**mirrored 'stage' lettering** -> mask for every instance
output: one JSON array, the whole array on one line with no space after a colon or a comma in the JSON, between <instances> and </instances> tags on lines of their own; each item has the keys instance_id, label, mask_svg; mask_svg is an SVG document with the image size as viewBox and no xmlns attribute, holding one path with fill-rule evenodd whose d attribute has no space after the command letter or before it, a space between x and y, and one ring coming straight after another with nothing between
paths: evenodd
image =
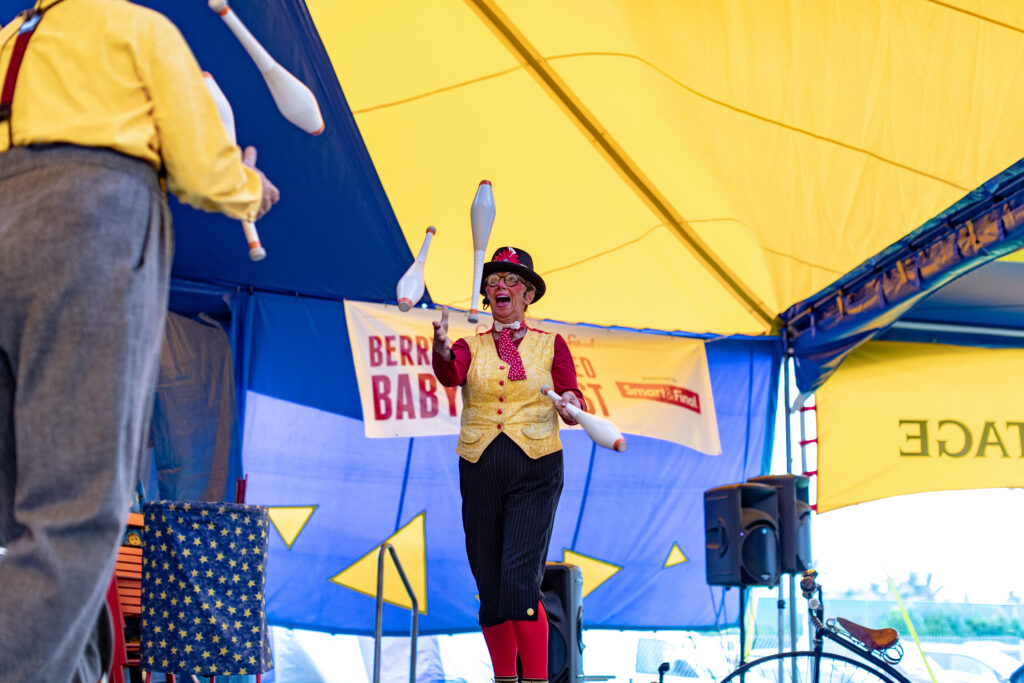
<instances>
[{"instance_id":1,"label":"mirrored 'stage' lettering","mask_svg":"<svg viewBox=\"0 0 1024 683\"><path fill-rule=\"evenodd\" d=\"M961 458L966 456L979 457L1024 458L1024 422L1006 422L986 421L980 424L970 424L954 419L898 419L900 436L899 453L900 457L940 457Z\"/></svg>"}]
</instances>

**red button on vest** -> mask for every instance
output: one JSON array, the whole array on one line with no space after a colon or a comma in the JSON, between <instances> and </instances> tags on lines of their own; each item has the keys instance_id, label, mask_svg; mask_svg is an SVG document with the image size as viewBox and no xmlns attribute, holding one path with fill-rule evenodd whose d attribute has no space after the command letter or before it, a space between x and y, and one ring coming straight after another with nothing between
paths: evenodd
<instances>
[{"instance_id":1,"label":"red button on vest","mask_svg":"<svg viewBox=\"0 0 1024 683\"><path fill-rule=\"evenodd\" d=\"M502 427L502 423L501 425L500 423L496 425L497 429L501 429Z\"/></svg>"}]
</instances>

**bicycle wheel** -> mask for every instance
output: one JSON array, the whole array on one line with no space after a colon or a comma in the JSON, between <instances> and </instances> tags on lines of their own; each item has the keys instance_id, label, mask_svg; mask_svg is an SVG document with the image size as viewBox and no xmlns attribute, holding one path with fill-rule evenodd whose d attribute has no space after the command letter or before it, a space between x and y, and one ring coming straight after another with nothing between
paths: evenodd
<instances>
[{"instance_id":1,"label":"bicycle wheel","mask_svg":"<svg viewBox=\"0 0 1024 683\"><path fill-rule=\"evenodd\" d=\"M866 662L861 662L845 656L831 653L821 653L818 660L818 676L814 676L815 655L812 651L776 653L749 662L738 668L726 677L721 683L905 683L905 681L883 672Z\"/></svg>"}]
</instances>

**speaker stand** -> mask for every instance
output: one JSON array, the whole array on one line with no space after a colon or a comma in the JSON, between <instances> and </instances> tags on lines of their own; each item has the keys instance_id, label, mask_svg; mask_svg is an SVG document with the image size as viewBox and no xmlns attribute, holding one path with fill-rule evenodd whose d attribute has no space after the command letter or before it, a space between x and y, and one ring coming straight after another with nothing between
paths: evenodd
<instances>
[{"instance_id":1,"label":"speaker stand","mask_svg":"<svg viewBox=\"0 0 1024 683\"><path fill-rule=\"evenodd\" d=\"M743 586L739 586L739 622L740 656L739 667L745 663L745 596L746 588Z\"/></svg>"},{"instance_id":2,"label":"speaker stand","mask_svg":"<svg viewBox=\"0 0 1024 683\"><path fill-rule=\"evenodd\" d=\"M784 638L784 615L786 607L786 602L783 593L783 585L780 576L780 580L777 585L778 592L777 605L777 650L780 654L785 651Z\"/></svg>"}]
</instances>

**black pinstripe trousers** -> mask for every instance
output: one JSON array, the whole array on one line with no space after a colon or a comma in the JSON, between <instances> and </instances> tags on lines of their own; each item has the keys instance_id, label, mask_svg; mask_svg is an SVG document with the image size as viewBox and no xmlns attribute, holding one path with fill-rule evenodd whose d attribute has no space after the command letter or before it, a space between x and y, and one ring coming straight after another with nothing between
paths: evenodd
<instances>
[{"instance_id":1,"label":"black pinstripe trousers","mask_svg":"<svg viewBox=\"0 0 1024 683\"><path fill-rule=\"evenodd\" d=\"M480 599L479 624L486 627L510 620L535 620L548 548L556 509L563 485L563 454L561 450L535 460L530 458L503 432L490 444L475 464L461 458L459 464L463 519L468 557Z\"/></svg>"}]
</instances>

